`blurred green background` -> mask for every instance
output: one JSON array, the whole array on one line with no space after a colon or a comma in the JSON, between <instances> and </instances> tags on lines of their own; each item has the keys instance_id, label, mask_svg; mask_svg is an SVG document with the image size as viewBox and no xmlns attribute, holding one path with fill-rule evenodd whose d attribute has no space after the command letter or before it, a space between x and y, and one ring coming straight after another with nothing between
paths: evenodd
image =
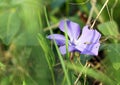
<instances>
[{"instance_id":1,"label":"blurred green background","mask_svg":"<svg viewBox=\"0 0 120 85\"><path fill-rule=\"evenodd\" d=\"M60 20L66 18L78 23L79 23L81 28L85 25L89 16L93 1L96 1L96 3L92 17L92 21L95 19L106 0L0 0L0 85L73 85L73 84L77 77L76 72L81 72L84 68L83 64L82 66L77 63L77 65L72 64L66 59L60 56L58 51L56 50L57 48L53 43L46 39L46 36L50 34L50 27L54 33L61 33L59 29L58 30L58 25ZM120 38L119 32L120 22L119 23L120 17L120 0L110 0L106 6L97 20L98 24L95 27L101 32L102 36L101 42L102 41L98 57L101 59L99 60L94 60L94 57L86 57L86 55L80 55L81 62L83 62L89 59L90 63L98 63L91 68L86 68L83 73L84 75L88 75L88 79L84 76L79 80L78 85L100 85L93 82L102 82L103 85L120 85L120 48L119 40ZM100 69L96 69L96 65L100 65ZM70 70L70 76L68 71L68 70ZM63 69L65 65L66 69ZM47 24L47 19L49 20ZM64 60L68 62L64 62ZM86 82L86 84L83 83Z\"/></svg>"}]
</instances>

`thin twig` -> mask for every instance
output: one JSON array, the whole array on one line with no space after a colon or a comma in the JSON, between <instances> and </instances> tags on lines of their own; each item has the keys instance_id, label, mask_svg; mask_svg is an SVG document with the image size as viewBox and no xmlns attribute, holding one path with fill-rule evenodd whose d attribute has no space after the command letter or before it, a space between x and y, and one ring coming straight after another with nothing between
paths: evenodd
<instances>
[{"instance_id":1,"label":"thin twig","mask_svg":"<svg viewBox=\"0 0 120 85\"><path fill-rule=\"evenodd\" d=\"M89 28L92 29L96 22L98 18L107 4L109 0L106 0L106 1L98 14L93 23L91 27Z\"/></svg>"},{"instance_id":2,"label":"thin twig","mask_svg":"<svg viewBox=\"0 0 120 85\"><path fill-rule=\"evenodd\" d=\"M86 84L87 76L85 73L84 81L84 85ZM89 68L91 65L89 63L87 67Z\"/></svg>"},{"instance_id":3,"label":"thin twig","mask_svg":"<svg viewBox=\"0 0 120 85\"><path fill-rule=\"evenodd\" d=\"M112 19L109 8L108 9L108 5L106 5L106 6L108 13L110 20L111 22Z\"/></svg>"},{"instance_id":4,"label":"thin twig","mask_svg":"<svg viewBox=\"0 0 120 85\"><path fill-rule=\"evenodd\" d=\"M106 38L100 41L100 43L102 43L106 41L111 38L111 36L107 36Z\"/></svg>"},{"instance_id":5,"label":"thin twig","mask_svg":"<svg viewBox=\"0 0 120 85\"><path fill-rule=\"evenodd\" d=\"M86 84L87 76L85 73L84 81L84 85Z\"/></svg>"},{"instance_id":6,"label":"thin twig","mask_svg":"<svg viewBox=\"0 0 120 85\"><path fill-rule=\"evenodd\" d=\"M75 82L74 81L74 85L78 85L77 84L82 74L82 72L80 73L79 74ZM90 64L86 63L82 71L84 71L84 68L88 67L86 66Z\"/></svg>"},{"instance_id":7,"label":"thin twig","mask_svg":"<svg viewBox=\"0 0 120 85\"><path fill-rule=\"evenodd\" d=\"M94 9L94 11L96 14L97 16L99 12L99 11L96 6ZM100 22L104 22L104 18L101 16L98 17Z\"/></svg>"},{"instance_id":8,"label":"thin twig","mask_svg":"<svg viewBox=\"0 0 120 85\"><path fill-rule=\"evenodd\" d=\"M111 8L111 16L113 20L113 11L118 2L118 0L115 0L115 2Z\"/></svg>"},{"instance_id":9,"label":"thin twig","mask_svg":"<svg viewBox=\"0 0 120 85\"><path fill-rule=\"evenodd\" d=\"M50 26L51 27L48 27L44 28L44 31L50 31L48 30L52 29L50 30L55 29L59 26L59 22L55 24Z\"/></svg>"},{"instance_id":10,"label":"thin twig","mask_svg":"<svg viewBox=\"0 0 120 85\"><path fill-rule=\"evenodd\" d=\"M81 72L78 76L78 77L74 83L74 85L78 85L77 84L82 74Z\"/></svg>"},{"instance_id":11,"label":"thin twig","mask_svg":"<svg viewBox=\"0 0 120 85\"><path fill-rule=\"evenodd\" d=\"M56 67L62 64L60 63L55 64L53 67Z\"/></svg>"},{"instance_id":12,"label":"thin twig","mask_svg":"<svg viewBox=\"0 0 120 85\"><path fill-rule=\"evenodd\" d=\"M96 3L96 0L91 0L91 3L92 7L91 7L89 16L86 24L89 25L92 18L92 17Z\"/></svg>"}]
</instances>

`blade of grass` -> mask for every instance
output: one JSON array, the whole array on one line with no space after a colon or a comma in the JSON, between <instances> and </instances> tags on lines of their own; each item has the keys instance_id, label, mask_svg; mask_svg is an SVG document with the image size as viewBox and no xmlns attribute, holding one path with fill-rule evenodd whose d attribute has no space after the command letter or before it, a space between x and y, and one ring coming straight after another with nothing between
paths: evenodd
<instances>
[{"instance_id":1,"label":"blade of grass","mask_svg":"<svg viewBox=\"0 0 120 85\"><path fill-rule=\"evenodd\" d=\"M55 79L54 71L53 67L55 63L55 58L52 56L54 56L50 49L49 48L48 44L47 43L47 42L42 33L38 34L38 40L40 44L40 45L42 48L45 54L45 57L49 67L51 73L53 84L54 85L56 84ZM42 22L42 18L43 10L39 10L41 11L38 10L38 17L40 26L40 31L42 31L43 23Z\"/></svg>"},{"instance_id":2,"label":"blade of grass","mask_svg":"<svg viewBox=\"0 0 120 85\"><path fill-rule=\"evenodd\" d=\"M65 27L65 36L66 42L65 40L66 45L65 43L66 47L66 54L67 52L66 58L69 62L70 59L68 58L70 58L68 50L69 46L68 48L68 40L69 42L68 37L68 32L67 34L68 30L67 23L65 23L64 27L65 25L64 29ZM70 71L67 67L66 71L67 70L69 78L70 78L71 83L72 85L72 76L71 69ZM71 54L70 53L70 55L71 55Z\"/></svg>"},{"instance_id":3,"label":"blade of grass","mask_svg":"<svg viewBox=\"0 0 120 85\"><path fill-rule=\"evenodd\" d=\"M99 71L85 67L75 64L72 63L72 65L70 62L66 62L65 65L70 69L74 70L78 72L83 72L81 73L86 74L96 79L101 81L102 82L106 85L116 85L116 83L106 75L103 73Z\"/></svg>"},{"instance_id":4,"label":"blade of grass","mask_svg":"<svg viewBox=\"0 0 120 85\"><path fill-rule=\"evenodd\" d=\"M53 85L55 85L55 79L53 67L54 63L52 62L55 62L51 59L49 58L53 57L52 52L50 52L50 49L48 47L46 42L47 42L41 34L38 34L39 37L38 40L45 54L45 57L47 61L51 74L53 82ZM46 49L47 49L47 50L46 51Z\"/></svg>"},{"instance_id":5,"label":"blade of grass","mask_svg":"<svg viewBox=\"0 0 120 85\"><path fill-rule=\"evenodd\" d=\"M22 85L26 85L26 82L24 80Z\"/></svg>"},{"instance_id":6,"label":"blade of grass","mask_svg":"<svg viewBox=\"0 0 120 85\"><path fill-rule=\"evenodd\" d=\"M64 72L68 85L71 85L70 80L68 75L67 70L65 66L65 64L61 54L59 51L59 49L55 41L54 39L54 41L55 47L57 51L58 55L59 58ZM46 7L44 7L44 11L46 20L48 27L50 27L50 25L47 14ZM49 28L50 29L50 33L53 34L52 30Z\"/></svg>"}]
</instances>

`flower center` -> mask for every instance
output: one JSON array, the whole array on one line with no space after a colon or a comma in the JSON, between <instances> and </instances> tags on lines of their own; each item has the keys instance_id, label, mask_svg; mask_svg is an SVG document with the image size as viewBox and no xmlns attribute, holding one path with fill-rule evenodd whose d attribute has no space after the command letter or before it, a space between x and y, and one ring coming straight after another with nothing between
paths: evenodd
<instances>
[{"instance_id":1,"label":"flower center","mask_svg":"<svg viewBox=\"0 0 120 85\"><path fill-rule=\"evenodd\" d=\"M76 44L75 43L70 41L69 44L70 45L75 46Z\"/></svg>"},{"instance_id":2,"label":"flower center","mask_svg":"<svg viewBox=\"0 0 120 85\"><path fill-rule=\"evenodd\" d=\"M88 45L93 43L91 42L84 42L84 44L88 44Z\"/></svg>"}]
</instances>

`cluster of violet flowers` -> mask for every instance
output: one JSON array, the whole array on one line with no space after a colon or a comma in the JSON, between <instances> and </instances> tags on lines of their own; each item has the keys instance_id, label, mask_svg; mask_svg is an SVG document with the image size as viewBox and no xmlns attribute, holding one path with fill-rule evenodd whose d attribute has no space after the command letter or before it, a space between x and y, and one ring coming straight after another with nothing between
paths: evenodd
<instances>
[{"instance_id":1,"label":"cluster of violet flowers","mask_svg":"<svg viewBox=\"0 0 120 85\"><path fill-rule=\"evenodd\" d=\"M82 30L82 33L80 27L77 23L76 23L69 20L61 20L59 24L59 29L63 32L67 33L68 37L69 37L68 44L68 51L70 52L74 52L76 51L81 53L79 54L93 55L97 56L98 54L98 52L100 44L99 40L101 36L101 34L95 29L90 29L88 25L84 26ZM47 38L51 40L55 40L55 41L59 47L59 49L62 55L65 55L66 53L66 45L65 43L66 39L64 35L58 34L50 34L52 35L48 35Z\"/></svg>"}]
</instances>

